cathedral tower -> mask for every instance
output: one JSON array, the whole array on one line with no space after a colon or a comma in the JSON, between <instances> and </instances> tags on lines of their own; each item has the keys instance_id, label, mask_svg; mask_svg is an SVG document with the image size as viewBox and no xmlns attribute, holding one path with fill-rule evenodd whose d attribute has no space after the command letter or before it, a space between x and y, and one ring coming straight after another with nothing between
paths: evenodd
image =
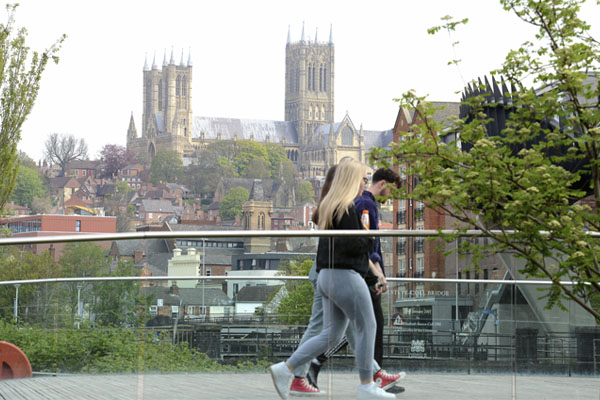
<instances>
[{"instance_id":1,"label":"cathedral tower","mask_svg":"<svg viewBox=\"0 0 600 400\"><path fill-rule=\"evenodd\" d=\"M301 150L312 143L316 128L321 125L334 123L334 48L331 28L328 42L318 42L317 31L314 40L305 40L304 27L303 24L301 40L297 42L291 43L289 28L286 49L285 98L285 121L291 121L295 123Z\"/></svg>"},{"instance_id":2,"label":"cathedral tower","mask_svg":"<svg viewBox=\"0 0 600 400\"><path fill-rule=\"evenodd\" d=\"M175 151L181 156L192 150L192 72L191 53L188 57L187 64L184 60L184 55L182 50L180 64L176 65L172 49L169 63L167 60L165 51L161 70L156 64L156 57L154 57L151 69L146 62L144 67L143 78L143 103L142 126L142 138L147 140L148 145L147 152L152 156L155 150L166 149Z\"/></svg>"}]
</instances>

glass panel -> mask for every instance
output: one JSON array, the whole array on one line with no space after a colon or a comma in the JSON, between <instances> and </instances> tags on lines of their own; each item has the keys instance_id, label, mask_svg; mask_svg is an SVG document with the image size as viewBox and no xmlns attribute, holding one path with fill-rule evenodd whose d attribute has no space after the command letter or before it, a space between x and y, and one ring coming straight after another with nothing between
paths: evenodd
<instances>
[{"instance_id":1,"label":"glass panel","mask_svg":"<svg viewBox=\"0 0 600 400\"><path fill-rule=\"evenodd\" d=\"M314 291L307 279L285 279L294 275L307 275L315 259L316 238L185 238L179 238L23 245L0 247L0 271L4 282L27 278L86 278L80 282L27 282L0 285L0 338L19 346L27 355L35 373L72 373L193 372L222 371L227 365L232 373L249 370L263 379L265 366L285 360L296 350L309 322ZM519 274L520 262L508 253L489 257L476 268L467 254L443 256L436 243L426 240L412 271L407 260L415 249L415 238L403 240L405 252L395 277L393 261L386 262L389 290L381 296L383 315L383 366L390 374L405 370L410 376L400 384L421 397L444 397L448 390L441 372L450 372L480 382L483 388L493 387L495 398L536 398L532 388L546 390L547 398L569 390L585 399L599 396L595 380L600 372L600 334L597 322L574 301L564 301L565 310L545 310L544 290L548 286L514 283L525 278ZM346 345L328 359L320 375L321 388L337 395L344 392L340 380L357 383L354 350ZM384 252L392 252L397 247L391 238L382 241ZM546 374L552 374L553 387L535 380ZM116 280L91 282L90 277L110 277ZM434 380L441 385L423 385L417 382ZM135 276L148 277L142 280L117 279ZM457 242L446 245L448 249L460 246ZM581 377L576 381L568 380L571 375ZM480 279L474 282L466 282L467 277Z\"/></svg>"}]
</instances>

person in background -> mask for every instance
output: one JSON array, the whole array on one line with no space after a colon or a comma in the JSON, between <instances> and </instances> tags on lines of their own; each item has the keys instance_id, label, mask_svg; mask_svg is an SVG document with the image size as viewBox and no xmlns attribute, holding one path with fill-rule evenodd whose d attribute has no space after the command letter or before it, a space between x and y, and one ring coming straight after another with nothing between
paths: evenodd
<instances>
[{"instance_id":1,"label":"person in background","mask_svg":"<svg viewBox=\"0 0 600 400\"><path fill-rule=\"evenodd\" d=\"M307 362L341 340L349 323L353 324L356 335L355 359L360 379L357 395L358 400L396 398L393 394L385 392L373 382L372 367L376 326L375 318L368 288L364 278L369 269L369 253L374 243L371 237L347 237L323 237L319 239L317 255L317 289L321 293L323 301L323 329L320 334L304 342L287 361L274 364L268 368L276 389L281 399L287 399L294 376L295 368ZM363 229L359 216L354 205L354 198L362 194L366 180L366 165L353 160L346 160L338 165L329 193L324 197L319 206L319 229Z\"/></svg>"}]
</instances>

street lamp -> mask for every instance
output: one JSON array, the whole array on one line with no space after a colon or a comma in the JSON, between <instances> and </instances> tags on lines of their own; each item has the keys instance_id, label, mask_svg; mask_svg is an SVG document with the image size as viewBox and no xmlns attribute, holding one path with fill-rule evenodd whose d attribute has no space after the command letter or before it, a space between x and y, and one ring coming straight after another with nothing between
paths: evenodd
<instances>
[{"instance_id":1,"label":"street lamp","mask_svg":"<svg viewBox=\"0 0 600 400\"><path fill-rule=\"evenodd\" d=\"M21 284L14 284L15 288L16 288L16 292L14 304L14 318L16 322L18 319L18 308L19 290L19 286L20 288Z\"/></svg>"}]
</instances>

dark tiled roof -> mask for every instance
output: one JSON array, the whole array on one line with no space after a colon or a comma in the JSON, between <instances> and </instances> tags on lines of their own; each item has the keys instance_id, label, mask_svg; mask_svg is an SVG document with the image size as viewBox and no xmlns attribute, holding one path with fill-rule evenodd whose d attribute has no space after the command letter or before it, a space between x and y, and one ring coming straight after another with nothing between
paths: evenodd
<instances>
[{"instance_id":1,"label":"dark tiled roof","mask_svg":"<svg viewBox=\"0 0 600 400\"><path fill-rule=\"evenodd\" d=\"M100 163L100 161L98 160L74 160L69 163L67 169L96 169Z\"/></svg>"},{"instance_id":2,"label":"dark tiled roof","mask_svg":"<svg viewBox=\"0 0 600 400\"><path fill-rule=\"evenodd\" d=\"M199 306L203 304L207 306L229 306L233 305L233 301L220 289L212 288L204 288L204 295L201 287L193 288L178 288L177 290L178 294L173 294L170 287L157 287L146 287L142 288L144 295L153 295L154 298L152 304L156 305L156 299L163 299L163 305L179 305L181 303L186 306L190 305Z\"/></svg>"},{"instance_id":3,"label":"dark tiled roof","mask_svg":"<svg viewBox=\"0 0 600 400\"><path fill-rule=\"evenodd\" d=\"M145 212L169 213L175 213L175 210L171 202L166 200L157 200L143 199L142 202L142 206Z\"/></svg>"},{"instance_id":4,"label":"dark tiled roof","mask_svg":"<svg viewBox=\"0 0 600 400\"><path fill-rule=\"evenodd\" d=\"M268 286L246 286L241 289L238 293L236 297L236 301L241 302L257 302L264 303L267 299L271 293L279 290L283 285L270 285Z\"/></svg>"}]
</instances>

